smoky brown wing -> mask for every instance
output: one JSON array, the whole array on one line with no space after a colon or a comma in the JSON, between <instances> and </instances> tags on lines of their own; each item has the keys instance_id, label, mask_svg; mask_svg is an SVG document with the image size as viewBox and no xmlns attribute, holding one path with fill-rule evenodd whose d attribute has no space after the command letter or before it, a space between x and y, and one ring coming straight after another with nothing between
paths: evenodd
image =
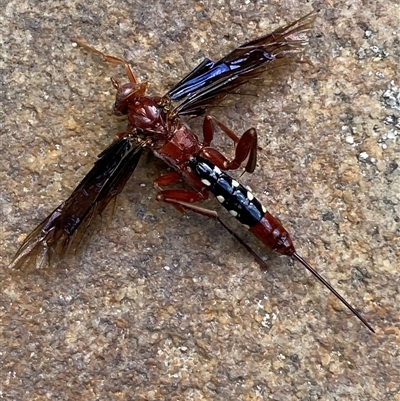
<instances>
[{"instance_id":1,"label":"smoky brown wing","mask_svg":"<svg viewBox=\"0 0 400 401\"><path fill-rule=\"evenodd\" d=\"M143 145L137 143L131 137L127 136L115 141L105 150L99 156L93 167L76 188L68 199L61 204L29 234L19 249L9 267L30 270L43 268L46 263L62 259L74 244L78 243L91 223L93 218L101 214L111 200L121 192L139 162L143 149Z\"/></svg>"},{"instance_id":2,"label":"smoky brown wing","mask_svg":"<svg viewBox=\"0 0 400 401\"><path fill-rule=\"evenodd\" d=\"M308 40L306 34L311 28L317 14L313 12L288 25L279 28L271 33L249 42L237 48L217 62L206 59L197 67L170 90L166 95L173 101L180 102L175 109L178 114L196 116L201 114L224 98L227 94L234 93L239 86L258 77L268 69L278 64L278 60L287 59L301 52Z\"/></svg>"}]
</instances>

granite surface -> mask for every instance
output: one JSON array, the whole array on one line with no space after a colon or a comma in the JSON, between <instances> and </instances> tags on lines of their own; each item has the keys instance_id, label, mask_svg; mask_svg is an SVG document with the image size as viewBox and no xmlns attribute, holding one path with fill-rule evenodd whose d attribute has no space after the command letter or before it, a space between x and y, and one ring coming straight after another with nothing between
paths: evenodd
<instances>
[{"instance_id":1,"label":"granite surface","mask_svg":"<svg viewBox=\"0 0 400 401\"><path fill-rule=\"evenodd\" d=\"M0 388L0 400L348 400L400 401L400 281L399 277L400 235L400 143L399 2L349 1L308 2L304 1L163 1L95 2L6 1L0 14L1 66L1 201ZM314 8L321 8L307 51L311 63L298 64L288 73L258 88L257 97L244 96L213 112L239 134L252 125L258 129L262 150L256 172L241 178L291 232L298 249L367 319L377 332L373 335L297 263L261 250L269 259L270 268L264 272L244 249L214 222L192 214L182 216L172 208L156 202L152 181L166 170L162 162L145 156L115 205L113 217L94 238L78 260L71 260L68 268L39 274L15 274L6 267L28 232L69 195L116 133L124 130L125 120L111 114L114 92L109 76L125 80L124 69L109 65L75 45L77 37L106 52L129 60L141 80L149 80L151 93L162 94L205 57L218 58L241 43L306 14ZM233 146L224 138L216 145L229 154ZM199 133L202 121L193 120L188 123ZM213 200L207 206L218 207Z\"/></svg>"}]
</instances>

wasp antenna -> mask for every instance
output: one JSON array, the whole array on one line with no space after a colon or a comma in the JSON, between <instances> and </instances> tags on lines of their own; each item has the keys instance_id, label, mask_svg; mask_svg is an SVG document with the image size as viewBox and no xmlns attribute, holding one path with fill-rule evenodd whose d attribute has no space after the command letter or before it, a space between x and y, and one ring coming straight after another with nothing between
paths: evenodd
<instances>
[{"instance_id":1,"label":"wasp antenna","mask_svg":"<svg viewBox=\"0 0 400 401\"><path fill-rule=\"evenodd\" d=\"M119 84L117 80L115 78L111 77L110 79L114 87L114 88L118 90L120 85Z\"/></svg>"}]
</instances>

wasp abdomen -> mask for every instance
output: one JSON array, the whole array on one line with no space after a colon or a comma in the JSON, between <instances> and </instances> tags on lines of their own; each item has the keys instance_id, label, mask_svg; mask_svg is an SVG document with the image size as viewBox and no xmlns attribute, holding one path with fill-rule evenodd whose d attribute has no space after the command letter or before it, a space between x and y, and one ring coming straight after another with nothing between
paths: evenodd
<instances>
[{"instance_id":1,"label":"wasp abdomen","mask_svg":"<svg viewBox=\"0 0 400 401\"><path fill-rule=\"evenodd\" d=\"M259 223L264 215L266 210L250 191L216 166L209 161L199 156L191 157L190 166L196 175L200 178L202 182L225 208L233 216L241 223L249 228Z\"/></svg>"},{"instance_id":2,"label":"wasp abdomen","mask_svg":"<svg viewBox=\"0 0 400 401\"><path fill-rule=\"evenodd\" d=\"M200 178L202 182L217 199L228 211L234 217L247 228L260 240L266 245L279 253L290 256L295 252L292 242L288 233L284 227L272 216L253 194L242 185L227 174L221 170L210 161L199 156L191 157L190 166L196 175Z\"/></svg>"}]
</instances>

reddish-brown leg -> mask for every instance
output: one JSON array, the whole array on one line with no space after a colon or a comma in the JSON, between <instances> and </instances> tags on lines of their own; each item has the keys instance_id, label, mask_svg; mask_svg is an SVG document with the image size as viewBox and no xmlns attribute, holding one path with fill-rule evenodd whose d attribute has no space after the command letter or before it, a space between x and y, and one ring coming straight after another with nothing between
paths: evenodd
<instances>
[{"instance_id":1,"label":"reddish-brown leg","mask_svg":"<svg viewBox=\"0 0 400 401\"><path fill-rule=\"evenodd\" d=\"M185 204L196 203L194 202L199 202L207 198L207 193L203 194L199 192L197 192L190 190L176 189L174 190L163 190L158 193L156 197L156 201L164 202L172 205L176 209L182 213L184 213L184 208L179 204L182 202Z\"/></svg>"},{"instance_id":2,"label":"reddish-brown leg","mask_svg":"<svg viewBox=\"0 0 400 401\"><path fill-rule=\"evenodd\" d=\"M267 264L245 241L227 225L220 218L217 212L212 210L200 207L196 205L192 204L192 202L196 202L199 200L193 200L192 195L189 195L190 192L197 193L192 191L187 191L174 190L170 191L163 191L157 195L157 200L170 204L178 210L182 212L189 210L209 218L216 220L250 253L263 268L268 268ZM183 200L186 198L188 200Z\"/></svg>"},{"instance_id":3,"label":"reddish-brown leg","mask_svg":"<svg viewBox=\"0 0 400 401\"><path fill-rule=\"evenodd\" d=\"M173 199L189 203L202 201L208 198L208 192L204 190L203 186L200 186L197 182L192 184L195 186L193 187L199 191L179 189L163 190L162 187L170 186L179 182L182 178L181 174L175 172L171 172L159 177L154 181L154 185L159 191L156 198L157 200L162 202L169 203L173 206L179 211L183 213L184 209L178 204L174 202L169 202L169 199ZM194 184L198 184L196 186Z\"/></svg>"},{"instance_id":4,"label":"reddish-brown leg","mask_svg":"<svg viewBox=\"0 0 400 401\"><path fill-rule=\"evenodd\" d=\"M162 186L163 187L171 185L178 183L181 179L182 178L180 174L176 172L172 172L161 176L154 180L154 186L160 191Z\"/></svg>"},{"instance_id":5,"label":"reddish-brown leg","mask_svg":"<svg viewBox=\"0 0 400 401\"><path fill-rule=\"evenodd\" d=\"M202 149L201 156L203 156L212 162L220 168L224 170L234 170L239 168L243 162L247 159L245 171L252 173L256 167L257 153L257 131L253 128L248 129L240 138L231 130L227 126L220 122L212 116L206 116L203 123L204 148ZM234 159L230 161L218 151L210 146L214 136L214 123L230 138L237 144Z\"/></svg>"},{"instance_id":6,"label":"reddish-brown leg","mask_svg":"<svg viewBox=\"0 0 400 401\"><path fill-rule=\"evenodd\" d=\"M218 125L221 130L230 138L231 138L233 142L238 143L240 139L235 133L224 124L211 115L207 115L204 119L203 123L203 127L204 145L206 146L210 146L212 141L214 137L214 124Z\"/></svg>"},{"instance_id":7,"label":"reddish-brown leg","mask_svg":"<svg viewBox=\"0 0 400 401\"><path fill-rule=\"evenodd\" d=\"M78 39L76 42L77 44L85 49L98 55L105 61L114 64L121 65L124 67L130 82L134 83L138 82L135 76L131 67L128 63L128 62L124 60L104 53L88 45L82 41Z\"/></svg>"}]
</instances>

